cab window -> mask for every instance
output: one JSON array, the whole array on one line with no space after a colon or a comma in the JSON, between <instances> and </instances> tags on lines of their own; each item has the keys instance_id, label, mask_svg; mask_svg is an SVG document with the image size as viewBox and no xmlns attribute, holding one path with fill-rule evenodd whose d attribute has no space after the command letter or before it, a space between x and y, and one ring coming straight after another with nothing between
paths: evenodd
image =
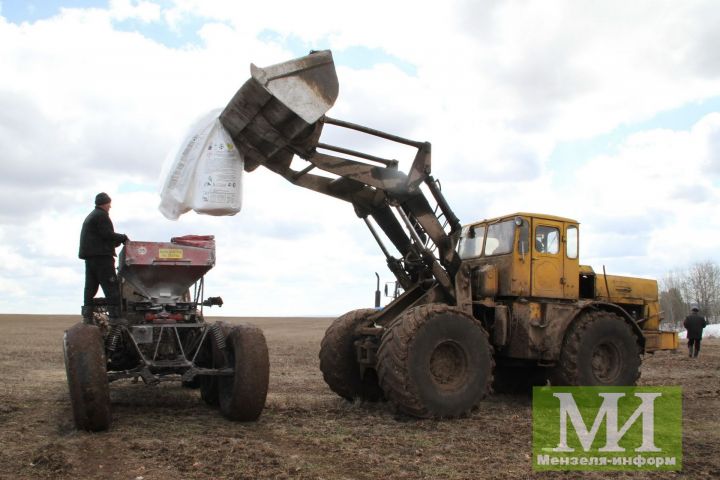
<instances>
[{"instance_id":1,"label":"cab window","mask_svg":"<svg viewBox=\"0 0 720 480\"><path fill-rule=\"evenodd\" d=\"M535 230L535 250L539 253L552 254L556 254L559 252L560 238L559 228L539 225Z\"/></svg>"},{"instance_id":2,"label":"cab window","mask_svg":"<svg viewBox=\"0 0 720 480\"><path fill-rule=\"evenodd\" d=\"M567 227L567 237L566 252L567 258L572 259L576 259L578 256L578 230L577 226L572 225Z\"/></svg>"},{"instance_id":3,"label":"cab window","mask_svg":"<svg viewBox=\"0 0 720 480\"><path fill-rule=\"evenodd\" d=\"M484 254L487 256L504 254L512 252L514 237L515 229L515 224L513 220L508 220L493 224L488 227L487 238L485 244Z\"/></svg>"},{"instance_id":4,"label":"cab window","mask_svg":"<svg viewBox=\"0 0 720 480\"><path fill-rule=\"evenodd\" d=\"M460 240L458 246L458 253L461 259L473 258L481 255L483 241L485 234L485 226L467 226L463 228Z\"/></svg>"},{"instance_id":5,"label":"cab window","mask_svg":"<svg viewBox=\"0 0 720 480\"><path fill-rule=\"evenodd\" d=\"M525 219L520 218L522 217L516 217L516 224L518 227L518 253L523 255L529 253L530 249L530 241L529 243L530 235L530 228L529 222ZM518 220L520 219L520 224L518 225Z\"/></svg>"}]
</instances>

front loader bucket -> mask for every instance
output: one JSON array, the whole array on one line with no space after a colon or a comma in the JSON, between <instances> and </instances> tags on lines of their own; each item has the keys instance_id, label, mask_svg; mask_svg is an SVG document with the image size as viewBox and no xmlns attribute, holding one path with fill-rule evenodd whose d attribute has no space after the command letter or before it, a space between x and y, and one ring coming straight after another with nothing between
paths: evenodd
<instances>
[{"instance_id":1,"label":"front loader bucket","mask_svg":"<svg viewBox=\"0 0 720 480\"><path fill-rule=\"evenodd\" d=\"M312 53L306 56L264 68L251 65L251 77L238 91L220 115L220 121L230 134L236 146L245 158L245 170L249 172L262 164L275 171L283 171L291 163L293 153L306 157L315 148L323 126L318 120L333 106L338 94L338 81L331 52L326 50Z\"/></svg>"},{"instance_id":2,"label":"front loader bucket","mask_svg":"<svg viewBox=\"0 0 720 480\"><path fill-rule=\"evenodd\" d=\"M330 51L320 51L300 58L263 68L251 64L251 77L260 83L281 102L309 124L314 123L332 107L338 95L338 81L335 71L332 55Z\"/></svg>"}]
</instances>

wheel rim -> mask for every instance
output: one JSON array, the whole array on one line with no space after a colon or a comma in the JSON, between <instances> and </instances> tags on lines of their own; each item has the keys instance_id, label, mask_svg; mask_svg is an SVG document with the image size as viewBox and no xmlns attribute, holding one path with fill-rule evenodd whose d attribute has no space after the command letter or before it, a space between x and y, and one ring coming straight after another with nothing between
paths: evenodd
<instances>
[{"instance_id":1,"label":"wheel rim","mask_svg":"<svg viewBox=\"0 0 720 480\"><path fill-rule=\"evenodd\" d=\"M593 349L591 363L593 375L602 383L609 383L615 380L620 373L621 355L619 349L613 342L601 342Z\"/></svg>"},{"instance_id":2,"label":"wheel rim","mask_svg":"<svg viewBox=\"0 0 720 480\"><path fill-rule=\"evenodd\" d=\"M468 372L468 361L466 353L458 343L453 341L444 341L437 345L433 351L430 358L429 372L432 380L439 389L445 391L451 391L456 390L466 383Z\"/></svg>"}]
</instances>

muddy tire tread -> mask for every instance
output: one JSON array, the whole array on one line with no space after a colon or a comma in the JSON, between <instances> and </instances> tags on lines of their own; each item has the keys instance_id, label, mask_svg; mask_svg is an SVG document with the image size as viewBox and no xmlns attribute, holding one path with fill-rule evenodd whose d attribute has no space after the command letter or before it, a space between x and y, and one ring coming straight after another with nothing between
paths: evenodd
<instances>
[{"instance_id":1,"label":"muddy tire tread","mask_svg":"<svg viewBox=\"0 0 720 480\"><path fill-rule=\"evenodd\" d=\"M267 396L269 380L269 358L266 340L261 329L253 325L246 324L233 326L227 339L227 348L233 350L235 372L231 378L220 378L219 383L219 404L221 413L228 419L236 421L254 421L258 419L264 408Z\"/></svg>"},{"instance_id":2,"label":"muddy tire tread","mask_svg":"<svg viewBox=\"0 0 720 480\"><path fill-rule=\"evenodd\" d=\"M580 378L580 373L578 368L582 342L588 334L588 330L592 327L594 323L606 319L611 319L619 324L628 336L635 338L635 334L630 326L618 315L612 312L597 310L583 312L580 318L570 327L570 331L565 338L558 364L552 371L550 378L553 385L579 386L583 383ZM640 346L637 345L637 356L631 361L638 364L629 366L636 369L632 385L636 383L640 376Z\"/></svg>"},{"instance_id":3,"label":"muddy tire tread","mask_svg":"<svg viewBox=\"0 0 720 480\"><path fill-rule=\"evenodd\" d=\"M451 418L464 417L471 413L486 396L491 393L492 377L492 371L494 367L493 351L488 341L487 346L488 354L486 360L490 366L490 374L485 392L477 398L474 403L461 411L450 414L438 414L423 403L417 387L411 379L409 368L409 359L411 341L417 333L428 321L432 316L448 313L463 316L476 323L475 319L456 308L443 304L428 304L408 310L394 322L383 336L380 348L378 352L378 375L381 386L387 398L393 402L401 412L420 418ZM482 329L486 339L488 334Z\"/></svg>"},{"instance_id":4,"label":"muddy tire tread","mask_svg":"<svg viewBox=\"0 0 720 480\"><path fill-rule=\"evenodd\" d=\"M325 381L332 391L349 401L359 398L368 401L377 401L383 399L383 393L378 384L373 380L361 379L353 345L353 335L355 328L376 311L375 309L359 309L348 312L339 317L328 327L322 340L319 354L320 368Z\"/></svg>"},{"instance_id":5,"label":"muddy tire tread","mask_svg":"<svg viewBox=\"0 0 720 480\"><path fill-rule=\"evenodd\" d=\"M66 331L63 340L64 357L68 386L75 425L78 430L95 431L107 430L111 423L111 415L109 391L109 385L107 377L107 363L102 334L97 326L78 323Z\"/></svg>"}]
</instances>

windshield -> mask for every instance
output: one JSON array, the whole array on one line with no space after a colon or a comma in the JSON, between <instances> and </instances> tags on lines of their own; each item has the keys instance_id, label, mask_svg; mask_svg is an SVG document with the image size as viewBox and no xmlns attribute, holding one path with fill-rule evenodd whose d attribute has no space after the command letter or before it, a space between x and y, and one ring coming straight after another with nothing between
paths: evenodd
<instances>
[{"instance_id":1,"label":"windshield","mask_svg":"<svg viewBox=\"0 0 720 480\"><path fill-rule=\"evenodd\" d=\"M487 238L485 245L484 253L486 256L510 253L513 249L513 245L515 228L515 224L513 220L507 220L505 221L493 224L488 227Z\"/></svg>"},{"instance_id":2,"label":"windshield","mask_svg":"<svg viewBox=\"0 0 720 480\"><path fill-rule=\"evenodd\" d=\"M463 228L458 246L458 253L461 259L465 259L480 256L482 251L482 245L485 234L485 226L480 225L478 226L467 226Z\"/></svg>"}]
</instances>

